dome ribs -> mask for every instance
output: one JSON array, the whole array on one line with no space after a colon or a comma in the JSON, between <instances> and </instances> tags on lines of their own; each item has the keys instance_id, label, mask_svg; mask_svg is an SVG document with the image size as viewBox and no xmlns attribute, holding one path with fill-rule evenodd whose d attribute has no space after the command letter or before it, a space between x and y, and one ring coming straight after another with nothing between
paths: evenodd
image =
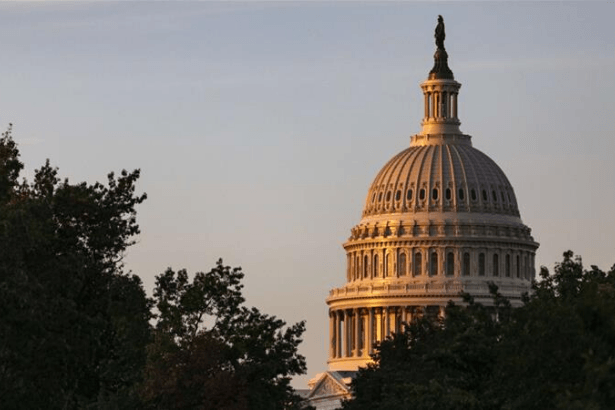
<instances>
[{"instance_id":1,"label":"dome ribs","mask_svg":"<svg viewBox=\"0 0 615 410\"><path fill-rule=\"evenodd\" d=\"M449 183L452 188L452 196L451 200L453 209L456 210L458 209L457 203L458 199L458 195L457 190L458 190L455 172L453 159L452 158L451 149L449 145L444 145L446 152L447 157L449 166Z\"/></svg>"},{"instance_id":2,"label":"dome ribs","mask_svg":"<svg viewBox=\"0 0 615 410\"><path fill-rule=\"evenodd\" d=\"M458 162L462 176L462 184L465 191L465 195L463 201L465 202L466 208L470 211L473 209L469 206L470 200L470 194L468 185L467 180L467 174L464 162L460 153L459 152L459 147L454 145L450 145L449 147L455 154L458 159Z\"/></svg>"}]
</instances>

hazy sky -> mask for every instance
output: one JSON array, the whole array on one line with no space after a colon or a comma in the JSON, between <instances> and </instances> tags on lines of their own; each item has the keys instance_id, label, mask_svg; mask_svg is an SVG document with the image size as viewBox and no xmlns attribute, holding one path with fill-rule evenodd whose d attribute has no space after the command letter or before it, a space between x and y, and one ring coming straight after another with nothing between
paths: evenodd
<instances>
[{"instance_id":1,"label":"hazy sky","mask_svg":"<svg viewBox=\"0 0 615 410\"><path fill-rule=\"evenodd\" d=\"M308 358L308 375L294 381L301 388L311 376L326 369L328 319L325 299L329 289L345 283L345 254L341 246L360 217L368 186L387 160L409 145L409 136L419 132L423 99L419 85L428 75L435 49L433 34L438 13L445 17L449 63L462 88L459 99L462 131L473 136L473 145L499 163L515 189L522 217L540 244L536 262L551 267L568 248L582 255L586 264L608 269L615 263L615 42L615 3L365 2L84 2L0 3L0 129L11 122L30 176L47 158L74 182L104 180L108 171L141 168L142 178L137 186L150 197L138 210L142 233L127 257L127 264L151 292L155 276L169 267L208 271L221 256L227 264L244 267L247 303L291 322L306 319L308 329L300 351Z\"/></svg>"}]
</instances>

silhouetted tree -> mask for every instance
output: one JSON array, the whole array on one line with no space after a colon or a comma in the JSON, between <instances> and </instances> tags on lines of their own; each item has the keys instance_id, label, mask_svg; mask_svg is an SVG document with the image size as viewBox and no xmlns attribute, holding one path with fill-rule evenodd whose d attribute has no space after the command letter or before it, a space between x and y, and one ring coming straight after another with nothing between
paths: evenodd
<instances>
[{"instance_id":1,"label":"silhouetted tree","mask_svg":"<svg viewBox=\"0 0 615 410\"><path fill-rule=\"evenodd\" d=\"M281 410L301 407L301 400L290 387L290 376L306 372L305 359L296 352L305 328L303 321L286 328L282 320L261 313L256 309L243 306L244 299L241 292L243 274L240 269L223 266L221 259L209 273L196 273L191 283L185 270L175 272L170 269L157 277L154 298L158 314L154 334L154 342L149 346L143 397L149 408L180 409L246 409Z\"/></svg>"},{"instance_id":2,"label":"silhouetted tree","mask_svg":"<svg viewBox=\"0 0 615 410\"><path fill-rule=\"evenodd\" d=\"M109 173L107 184L70 183L67 179L61 181L49 161L36 171L32 182L18 181L23 167L9 127L0 140L0 404L5 409L42 408L55 409L88 408L133 408L138 404L135 386L139 381L145 358L144 348L149 339L150 306L138 277L123 273L122 255L138 231L135 207L145 199L145 195L135 195L135 183L140 175L138 170L131 173L123 171L119 177Z\"/></svg>"}]
</instances>

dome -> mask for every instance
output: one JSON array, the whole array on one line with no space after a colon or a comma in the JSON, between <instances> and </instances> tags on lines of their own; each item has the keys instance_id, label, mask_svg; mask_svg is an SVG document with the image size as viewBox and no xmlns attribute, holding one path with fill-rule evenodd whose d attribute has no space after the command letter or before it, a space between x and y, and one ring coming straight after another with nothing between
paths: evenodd
<instances>
[{"instance_id":1,"label":"dome","mask_svg":"<svg viewBox=\"0 0 615 410\"><path fill-rule=\"evenodd\" d=\"M462 292L471 294L475 301L488 306L493 305L492 284L515 306L521 306L524 293L531 291L531 284L535 276L535 253L538 246L531 235L531 229L522 222L513 187L500 167L484 153L473 147L471 137L461 132L458 114L458 96L461 84L455 81L444 46L444 22L440 17L435 37L437 48L434 58L434 67L421 85L424 101L424 112L421 131L411 137L410 146L391 158L375 177L368 191L361 219L351 230L350 236L343 246L347 257L346 284L331 290L327 299L330 320L329 369L333 371L353 370L370 363L375 344L397 332L417 317L442 315L448 302L463 303Z\"/></svg>"},{"instance_id":2,"label":"dome","mask_svg":"<svg viewBox=\"0 0 615 410\"><path fill-rule=\"evenodd\" d=\"M504 173L497 164L482 152L472 147L468 136L460 141L450 141L442 140L438 143L419 145L413 145L397 154L383 167L374 180L368 192L363 212L364 222L376 219L375 216L397 214L414 214L424 212L446 212L499 214L520 217L513 188Z\"/></svg>"}]
</instances>

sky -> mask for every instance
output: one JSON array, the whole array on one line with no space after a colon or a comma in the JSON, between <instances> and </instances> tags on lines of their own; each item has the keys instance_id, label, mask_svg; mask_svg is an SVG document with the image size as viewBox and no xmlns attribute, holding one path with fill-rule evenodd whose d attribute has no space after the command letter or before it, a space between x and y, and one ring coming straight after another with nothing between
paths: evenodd
<instances>
[{"instance_id":1,"label":"sky","mask_svg":"<svg viewBox=\"0 0 615 410\"><path fill-rule=\"evenodd\" d=\"M138 189L149 197L137 210L142 232L126 256L126 267L141 277L150 295L157 275L169 267L208 272L219 258L244 270L247 304L292 323L306 319L308 327L299 351L307 357L308 374L294 379L294 386L305 389L308 379L326 369L328 320L325 299L330 288L344 285L346 256L341 246L359 220L369 185L386 161L409 145L409 136L420 132L423 97L419 86L431 69L435 47L433 36L438 14L444 15L449 64L460 84L459 111L462 132L472 135L473 145L499 163L515 189L522 218L540 245L535 262L551 268L569 248L582 256L585 264L608 269L615 263L615 121L615 2L154 2L0 2L0 130L12 122L28 177L49 158L70 181L105 181L108 171L142 169Z\"/></svg>"}]
</instances>

